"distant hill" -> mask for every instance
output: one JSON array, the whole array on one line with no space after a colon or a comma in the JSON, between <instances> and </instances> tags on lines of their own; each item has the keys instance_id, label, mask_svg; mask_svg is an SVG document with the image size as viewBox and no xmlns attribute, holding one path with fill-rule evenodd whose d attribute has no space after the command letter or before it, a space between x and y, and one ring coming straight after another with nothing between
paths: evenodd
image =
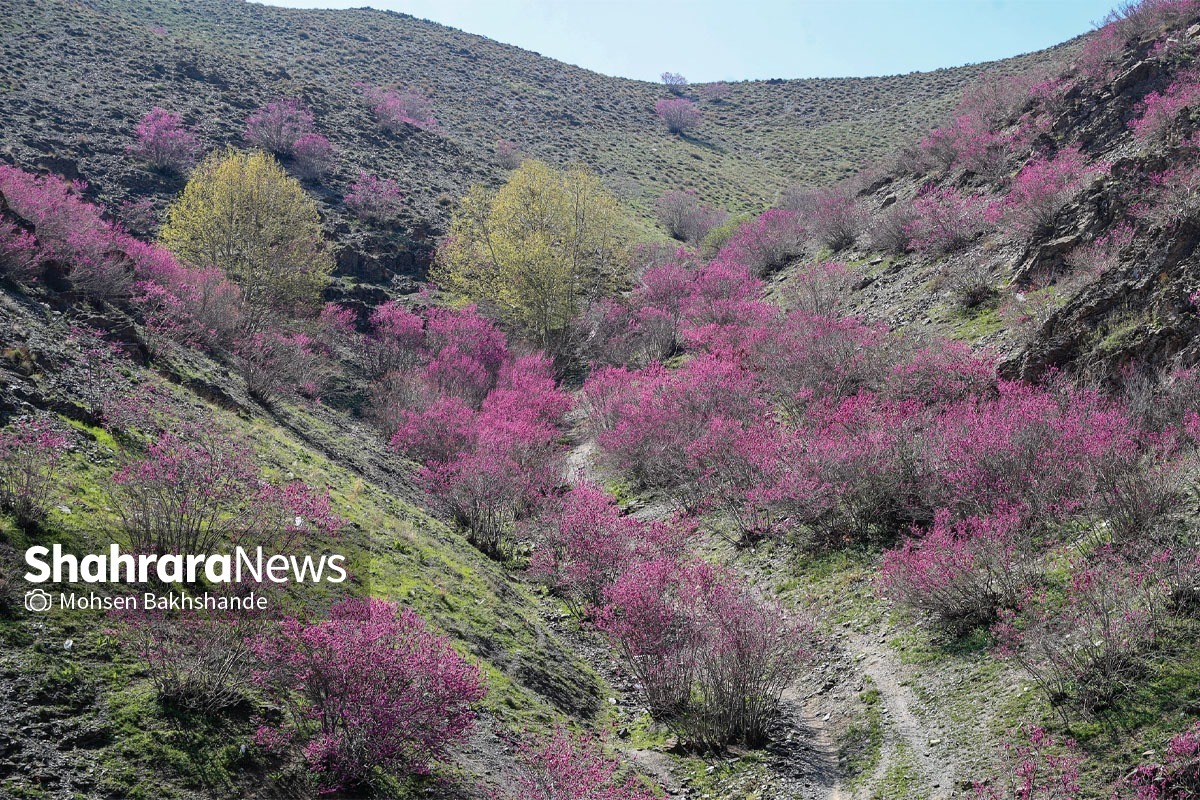
<instances>
[{"instance_id":1,"label":"distant hill","mask_svg":"<svg viewBox=\"0 0 1200 800\"><path fill-rule=\"evenodd\" d=\"M735 212L762 210L790 185L825 183L848 174L929 127L950 110L965 85L987 69L1016 70L1055 58L1055 49L994 64L880 78L749 81L730 84L727 98L700 101L705 119L692 139L669 136L652 111L656 100L669 96L661 85L609 77L403 14L370 10L314 11L285 9L228 0L1 0L0 105L0 158L27 168L42 168L89 181L91 193L114 208L127 199L152 196L160 207L183 183L154 176L124 155L138 118L155 105L180 112L208 147L241 143L245 116L273 98L300 97L313 109L319 129L340 149L340 166L314 192L321 196L335 234L341 194L360 168L396 179L408 190L413 213L407 224L419 240L442 229L452 205L471 183L503 179L492 148L500 137L516 142L526 154L555 163L582 162L594 170L636 211L646 212L666 189L694 188L707 200ZM414 87L431 95L442 133L412 130L398 135L381 133L355 88L356 82ZM418 265L428 254L419 242L411 243ZM408 258L391 265L402 271Z\"/></svg>"}]
</instances>

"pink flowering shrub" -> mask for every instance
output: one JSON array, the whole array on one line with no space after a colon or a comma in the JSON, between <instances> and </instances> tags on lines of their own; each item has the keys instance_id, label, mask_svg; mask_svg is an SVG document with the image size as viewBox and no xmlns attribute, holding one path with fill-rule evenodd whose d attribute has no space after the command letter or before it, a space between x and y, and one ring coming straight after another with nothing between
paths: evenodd
<instances>
[{"instance_id":1,"label":"pink flowering shrub","mask_svg":"<svg viewBox=\"0 0 1200 800\"><path fill-rule=\"evenodd\" d=\"M694 102L685 98L659 100L656 104L654 109L655 113L666 126L669 132L678 135L686 135L699 126L703 115Z\"/></svg>"},{"instance_id":2,"label":"pink flowering shrub","mask_svg":"<svg viewBox=\"0 0 1200 800\"><path fill-rule=\"evenodd\" d=\"M935 255L956 252L994 228L998 217L998 206L986 196L974 194L963 194L951 187L939 187L922 191L913 202L914 218L905 227L911 248L922 253Z\"/></svg>"},{"instance_id":3,"label":"pink flowering shrub","mask_svg":"<svg viewBox=\"0 0 1200 800\"><path fill-rule=\"evenodd\" d=\"M1143 141L1157 141L1164 138L1176 121L1184 111L1195 108L1200 101L1200 73L1193 69L1181 71L1164 92L1149 92L1135 108L1139 115L1128 123L1136 138Z\"/></svg>"},{"instance_id":4,"label":"pink flowering shrub","mask_svg":"<svg viewBox=\"0 0 1200 800\"><path fill-rule=\"evenodd\" d=\"M810 234L803 218L797 212L772 208L755 219L740 226L720 250L714 260L746 268L757 276L764 276L783 266L789 261L803 254Z\"/></svg>"},{"instance_id":5,"label":"pink flowering shrub","mask_svg":"<svg viewBox=\"0 0 1200 800\"><path fill-rule=\"evenodd\" d=\"M1090 712L1103 709L1119 695L1132 689L1144 668L1139 657L1157 640L1162 623L1163 604L1170 591L1155 558L1143 564L1129 564L1113 550L1104 548L1092 560L1075 559L1060 603L1045 593L1031 595L1020 612L1004 611L993 630L1000 644L1000 653L1022 666L1055 706L1071 705Z\"/></svg>"},{"instance_id":6,"label":"pink flowering shrub","mask_svg":"<svg viewBox=\"0 0 1200 800\"><path fill-rule=\"evenodd\" d=\"M153 351L160 350L169 343L205 349L213 352L231 349L244 329L246 314L242 290L218 267L199 269L185 266L178 262L170 252L160 246L136 242L130 244L130 254L134 261L135 277L131 302L143 319L146 341Z\"/></svg>"},{"instance_id":7,"label":"pink flowering shrub","mask_svg":"<svg viewBox=\"0 0 1200 800\"><path fill-rule=\"evenodd\" d=\"M386 89L365 84L356 84L375 117L377 123L382 129L394 133L401 131L410 126L416 129L435 132L441 129L433 114L432 102L427 96L415 90L404 88Z\"/></svg>"},{"instance_id":8,"label":"pink flowering shrub","mask_svg":"<svg viewBox=\"0 0 1200 800\"><path fill-rule=\"evenodd\" d=\"M317 396L326 359L314 340L305 333L287 333L277 330L268 330L254 334L235 344L236 367L244 380L248 395L264 403L269 403L278 398L299 394L312 398Z\"/></svg>"},{"instance_id":9,"label":"pink flowering shrub","mask_svg":"<svg viewBox=\"0 0 1200 800\"><path fill-rule=\"evenodd\" d=\"M1023 235L1030 236L1051 229L1059 212L1079 195L1089 181L1106 170L1108 165L1100 164L1086 165L1082 155L1075 147L1059 150L1053 159L1041 157L1029 161L1016 176L1004 202L1003 220Z\"/></svg>"},{"instance_id":10,"label":"pink flowering shrub","mask_svg":"<svg viewBox=\"0 0 1200 800\"><path fill-rule=\"evenodd\" d=\"M680 96L685 92L689 84L686 78L682 74L676 73L668 72L662 73L661 78L663 84L673 95Z\"/></svg>"},{"instance_id":11,"label":"pink flowering shrub","mask_svg":"<svg viewBox=\"0 0 1200 800\"><path fill-rule=\"evenodd\" d=\"M1094 493L1099 465L1138 449L1139 433L1121 408L1093 391L1064 387L1051 390L1018 382L1000 382L996 397L972 397L944 408L928 441L932 460L939 465L938 479L925 485L922 502L933 508L949 508L958 517L985 515L1004 508L1020 508L1030 521L1058 520L1081 509Z\"/></svg>"},{"instance_id":12,"label":"pink flowering shrub","mask_svg":"<svg viewBox=\"0 0 1200 800\"><path fill-rule=\"evenodd\" d=\"M1059 744L1043 727L1029 726L1021 731L1026 742L1005 741L1002 756L1004 771L996 785L976 783L975 794L979 800L1076 800L1080 795L1080 769L1084 761L1075 742L1069 739Z\"/></svg>"},{"instance_id":13,"label":"pink flowering shrub","mask_svg":"<svg viewBox=\"0 0 1200 800\"><path fill-rule=\"evenodd\" d=\"M287 99L270 102L253 113L246 120L245 137L247 141L265 150L283 156L293 156L298 141L305 137L316 133L313 114L299 99Z\"/></svg>"},{"instance_id":14,"label":"pink flowering shrub","mask_svg":"<svg viewBox=\"0 0 1200 800\"><path fill-rule=\"evenodd\" d=\"M184 172L194 163L200 149L199 139L183 127L180 114L155 107L139 121L135 134L136 143L129 149L130 154L157 170L173 172Z\"/></svg>"},{"instance_id":15,"label":"pink flowering shrub","mask_svg":"<svg viewBox=\"0 0 1200 800\"><path fill-rule=\"evenodd\" d=\"M377 394L377 415L392 431L392 448L424 464L417 477L433 505L467 532L470 541L492 556L501 556L503 537L515 522L530 515L560 480L558 425L570 405L568 397L555 386L550 363L541 356L512 357L501 333L471 307L458 311L436 309L428 314L423 330L407 312L394 307L373 318L376 338L383 341L379 357L395 367L386 377L387 390Z\"/></svg>"},{"instance_id":16,"label":"pink flowering shrub","mask_svg":"<svg viewBox=\"0 0 1200 800\"><path fill-rule=\"evenodd\" d=\"M1200 212L1200 168L1181 165L1150 175L1150 185L1148 189L1148 200L1133 207L1130 212L1140 219L1160 228L1173 229L1185 224Z\"/></svg>"},{"instance_id":17,"label":"pink flowering shrub","mask_svg":"<svg viewBox=\"0 0 1200 800\"><path fill-rule=\"evenodd\" d=\"M1143 763L1123 779L1114 797L1127 798L1131 800L1189 800L1200 795L1200 721L1170 739L1165 748L1165 754L1161 761Z\"/></svg>"},{"instance_id":18,"label":"pink flowering shrub","mask_svg":"<svg viewBox=\"0 0 1200 800\"><path fill-rule=\"evenodd\" d=\"M1137 231L1128 223L1123 223L1111 229L1103 235L1087 243L1080 245L1067 254L1065 260L1067 265L1072 271L1085 278L1098 276L1115 268L1121 263L1121 258L1133 242Z\"/></svg>"},{"instance_id":19,"label":"pink flowering shrub","mask_svg":"<svg viewBox=\"0 0 1200 800\"><path fill-rule=\"evenodd\" d=\"M501 167L511 170L517 169L525 159L525 156L518 145L513 142L503 139L495 141L493 147L497 160Z\"/></svg>"},{"instance_id":20,"label":"pink flowering shrub","mask_svg":"<svg viewBox=\"0 0 1200 800\"><path fill-rule=\"evenodd\" d=\"M45 518L57 490L56 470L62 455L68 448L68 438L43 419L23 419L0 430L0 509L12 514L22 526L34 526Z\"/></svg>"},{"instance_id":21,"label":"pink flowering shrub","mask_svg":"<svg viewBox=\"0 0 1200 800\"><path fill-rule=\"evenodd\" d=\"M322 180L335 165L337 158L334 147L326 137L318 133L311 132L298 137L292 145L292 155L297 171L304 177L318 181Z\"/></svg>"},{"instance_id":22,"label":"pink flowering shrub","mask_svg":"<svg viewBox=\"0 0 1200 800\"><path fill-rule=\"evenodd\" d=\"M126 294L132 283L132 266L125 252L131 239L119 226L105 219L100 208L83 200L81 196L87 185L80 182L68 182L55 175L37 176L6 165L0 165L0 191L8 210L31 230L0 219L0 234L7 242L4 248L24 278L38 278L47 266L54 264L69 275L72 286L86 297L105 300L118 298Z\"/></svg>"},{"instance_id":23,"label":"pink flowering shrub","mask_svg":"<svg viewBox=\"0 0 1200 800\"><path fill-rule=\"evenodd\" d=\"M344 522L330 510L328 494L313 491L299 482L277 485L263 480L257 460L250 448L220 431L210 433L202 423L182 424L172 426L182 431L161 433L147 445L144 455L126 454L122 465L114 474L109 492L132 550L143 553L208 553L224 542L251 548L267 544L284 553L303 536L316 531L335 532Z\"/></svg>"},{"instance_id":24,"label":"pink flowering shrub","mask_svg":"<svg viewBox=\"0 0 1200 800\"><path fill-rule=\"evenodd\" d=\"M879 580L883 592L893 600L934 616L942 627L961 632L992 621L999 609L1012 606L1033 576L1030 537L1021 527L1020 514L1010 511L952 522L948 512L940 511L931 530L907 539L900 547L885 554Z\"/></svg>"},{"instance_id":25,"label":"pink flowering shrub","mask_svg":"<svg viewBox=\"0 0 1200 800\"><path fill-rule=\"evenodd\" d=\"M499 793L493 800L654 800L656 795L648 789L634 776L619 779L620 762L605 755L601 743L590 736L573 734L563 726L558 726L550 736L533 742L518 742L519 756L524 770L517 779L515 789Z\"/></svg>"},{"instance_id":26,"label":"pink flowering shrub","mask_svg":"<svg viewBox=\"0 0 1200 800\"><path fill-rule=\"evenodd\" d=\"M918 145L925 159L944 170L959 168L991 179L1000 178L1020 141L1011 134L1000 133L992 129L986 121L976 114L962 114L945 126L932 130Z\"/></svg>"},{"instance_id":27,"label":"pink flowering shrub","mask_svg":"<svg viewBox=\"0 0 1200 800\"><path fill-rule=\"evenodd\" d=\"M598 622L642 685L652 713L674 729L683 741L701 748L719 748L736 741L754 746L764 742L767 725L776 711L782 691L792 682L806 657L804 642L812 636L808 625L789 619L780 607L759 598L731 574L701 561L679 563L670 559L658 559L633 566L607 591L607 603Z\"/></svg>"},{"instance_id":28,"label":"pink flowering shrub","mask_svg":"<svg viewBox=\"0 0 1200 800\"><path fill-rule=\"evenodd\" d=\"M685 507L692 505L702 493L696 483L701 468L689 454L689 447L718 419L743 420L751 410L762 410L755 398L756 390L753 375L707 355L690 360L678 370L668 372L660 367L651 367L635 377L619 394L610 395L602 415L616 420L611 429L601 431L596 439L612 463L645 486L667 490L676 502Z\"/></svg>"},{"instance_id":29,"label":"pink flowering shrub","mask_svg":"<svg viewBox=\"0 0 1200 800\"><path fill-rule=\"evenodd\" d=\"M677 529L668 524L657 522L647 523L623 514L612 499L594 484L585 482L576 485L563 498L560 506L545 511L530 528L535 545L529 568L531 576L549 585L579 613L585 613L601 604L606 589L632 564L666 554L678 546L680 537Z\"/></svg>"},{"instance_id":30,"label":"pink flowering shrub","mask_svg":"<svg viewBox=\"0 0 1200 800\"><path fill-rule=\"evenodd\" d=\"M684 258L652 266L644 272L639 282L625 299L606 298L598 303L590 344L594 360L604 363L632 364L640 366L672 356L680 346L684 303L693 290L695 274Z\"/></svg>"},{"instance_id":31,"label":"pink flowering shrub","mask_svg":"<svg viewBox=\"0 0 1200 800\"><path fill-rule=\"evenodd\" d=\"M389 179L377 177L360 171L355 182L351 183L349 189L343 200L348 210L361 219L380 224L389 224L395 222L404 208L404 196L398 183Z\"/></svg>"},{"instance_id":32,"label":"pink flowering shrub","mask_svg":"<svg viewBox=\"0 0 1200 800\"><path fill-rule=\"evenodd\" d=\"M41 274L41 259L37 240L31 232L10 221L0 217L0 275L8 276L20 281L36 280Z\"/></svg>"},{"instance_id":33,"label":"pink flowering shrub","mask_svg":"<svg viewBox=\"0 0 1200 800\"><path fill-rule=\"evenodd\" d=\"M422 318L394 301L387 301L373 308L370 317L370 332L364 343L364 358L367 371L371 377L379 378L396 371L408 371L415 367L422 356L424 343L424 322Z\"/></svg>"},{"instance_id":34,"label":"pink flowering shrub","mask_svg":"<svg viewBox=\"0 0 1200 800\"><path fill-rule=\"evenodd\" d=\"M715 82L701 85L700 90L700 96L705 100L709 102L719 103L724 101L729 97L731 90L728 84L724 82Z\"/></svg>"},{"instance_id":35,"label":"pink flowering shrub","mask_svg":"<svg viewBox=\"0 0 1200 800\"><path fill-rule=\"evenodd\" d=\"M295 747L315 774L322 791L353 790L370 783L377 769L389 773L426 774L432 762L444 758L451 746L464 740L474 726L475 706L487 693L481 671L458 655L447 638L432 632L414 611L374 598L343 600L332 608L328 620L306 623L291 617L283 621L279 632L258 637L252 647L266 667L258 679L268 693L289 712L285 721L260 727L257 742L272 751Z\"/></svg>"},{"instance_id":36,"label":"pink flowering shrub","mask_svg":"<svg viewBox=\"0 0 1200 800\"><path fill-rule=\"evenodd\" d=\"M851 188L847 186L805 190L793 190L785 194L783 204L786 209L797 213L801 218L806 229L819 246L826 247L835 252L845 249L853 244L866 227L866 213Z\"/></svg>"}]
</instances>

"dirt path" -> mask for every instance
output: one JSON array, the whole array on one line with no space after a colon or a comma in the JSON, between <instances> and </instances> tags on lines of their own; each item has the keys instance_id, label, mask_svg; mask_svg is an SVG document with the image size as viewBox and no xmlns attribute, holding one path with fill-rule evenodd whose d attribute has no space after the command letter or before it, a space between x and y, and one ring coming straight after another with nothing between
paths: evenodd
<instances>
[{"instance_id":1,"label":"dirt path","mask_svg":"<svg viewBox=\"0 0 1200 800\"><path fill-rule=\"evenodd\" d=\"M897 656L880 639L879 633L872 635L850 632L842 642L863 675L870 678L880 695L881 710L884 716L885 741L882 756L874 774L864 785L877 785L891 769L903 767L906 760L919 771L918 782L925 790L923 797L934 800L953 797L956 767L955 762L937 747L944 738L917 713L918 700L906 681L912 671L899 663Z\"/></svg>"},{"instance_id":2,"label":"dirt path","mask_svg":"<svg viewBox=\"0 0 1200 800\"><path fill-rule=\"evenodd\" d=\"M782 696L783 713L773 729L767 752L777 800L853 800L872 796L890 774L908 767L917 771L912 783L920 787L922 800L943 800L954 795L955 763L936 747L941 738L917 712L918 700L906 682L912 670L899 662L897 655L881 641L882 629L868 633L847 632L838 640L837 680L824 688L837 687L836 694L799 685L791 687ZM865 676L879 692L884 738L881 753L871 775L859 780L853 792L843 777L838 757L837 734L847 721L847 703L839 698L850 696ZM674 797L690 797L684 781L672 771L676 762L664 752L631 748L626 755ZM567 477L570 482L599 479L595 443L582 431L582 420L576 420L571 433L571 450L567 458ZM663 518L671 512L666 504L651 503L632 512L641 519Z\"/></svg>"}]
</instances>

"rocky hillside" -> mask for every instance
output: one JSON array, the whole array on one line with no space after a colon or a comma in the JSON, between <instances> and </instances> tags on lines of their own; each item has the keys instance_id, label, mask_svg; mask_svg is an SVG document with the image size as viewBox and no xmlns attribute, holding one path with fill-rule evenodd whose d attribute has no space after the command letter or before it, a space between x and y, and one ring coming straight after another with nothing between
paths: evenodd
<instances>
[{"instance_id":1,"label":"rocky hillside","mask_svg":"<svg viewBox=\"0 0 1200 800\"><path fill-rule=\"evenodd\" d=\"M1195 345L1200 322L1192 296L1200 285L1196 254L1197 234L1191 218L1195 119L1190 107L1199 18L1184 13L1168 25L1150 26L1136 18L1117 22L1129 37L1093 35L1082 57L1054 77L1035 75L1001 86L992 98L962 101L957 122L949 121L912 148L859 174L842 189L857 197L857 237L819 255L854 264L861 279L851 293L859 312L897 327L948 334L1002 353L1004 373L1033 379L1056 367L1110 381L1127 367L1150 372L1195 364L1200 357ZM934 215L957 233L932 232L942 240L917 243L898 229L918 216ZM775 278L786 288L787 269Z\"/></svg>"}]
</instances>

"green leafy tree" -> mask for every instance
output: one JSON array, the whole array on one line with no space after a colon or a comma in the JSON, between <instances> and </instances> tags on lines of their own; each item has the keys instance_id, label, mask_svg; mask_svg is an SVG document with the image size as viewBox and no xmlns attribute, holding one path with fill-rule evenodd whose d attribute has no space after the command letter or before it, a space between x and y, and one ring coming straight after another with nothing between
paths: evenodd
<instances>
[{"instance_id":1,"label":"green leafy tree","mask_svg":"<svg viewBox=\"0 0 1200 800\"><path fill-rule=\"evenodd\" d=\"M209 155L193 174L179 198L171 206L160 234L161 242L179 258L201 267L219 267L241 287L255 320L262 321L264 311L274 310L295 313L317 308L334 263L324 240L316 204L270 155L260 151L240 152L231 149Z\"/></svg>"},{"instance_id":2,"label":"green leafy tree","mask_svg":"<svg viewBox=\"0 0 1200 800\"><path fill-rule=\"evenodd\" d=\"M441 249L431 277L443 287L476 302L550 351L560 348L571 320L588 301L614 290L625 280L627 225L616 201L595 176L580 167L561 172L535 160L524 162L497 192L475 185L462 200L451 224L451 234Z\"/></svg>"}]
</instances>

